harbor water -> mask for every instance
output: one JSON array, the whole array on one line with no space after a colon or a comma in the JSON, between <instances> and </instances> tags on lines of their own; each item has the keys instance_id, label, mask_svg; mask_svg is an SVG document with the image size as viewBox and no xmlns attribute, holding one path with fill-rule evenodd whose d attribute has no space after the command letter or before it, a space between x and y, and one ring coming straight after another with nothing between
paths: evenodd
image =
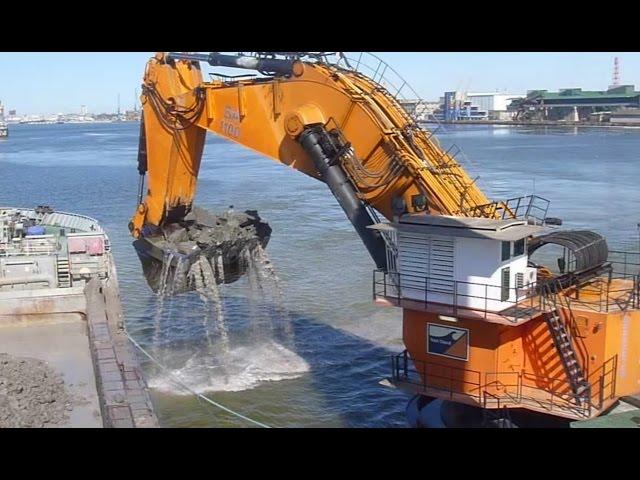
<instances>
[{"instance_id":1,"label":"harbor water","mask_svg":"<svg viewBox=\"0 0 640 480\"><path fill-rule=\"evenodd\" d=\"M247 416L274 427L405 427L404 408L409 397L377 383L389 373L391 354L401 351L401 312L397 309L375 307L372 303L372 271L375 266L326 185L211 134L208 138L198 183L197 205L219 211L233 205L235 210L255 209L274 229L264 259L257 259L253 276L223 287L211 298L195 292L162 299L148 288L126 226L136 206L137 178L136 162L139 127L136 123L101 124L13 125L10 138L0 140L0 204L30 207L43 204L96 218L109 234L114 251L127 327L132 336L170 370L171 376L146 361L145 370L161 425L172 427L243 427L252 425L198 400L173 381L174 376L196 391ZM437 133L444 148L455 142L468 158L467 168L492 200L534 193L552 201L548 215L564 219L563 228L587 228L606 235L611 248L638 250L639 235L640 178L640 130L630 129L504 127L500 126L448 126Z\"/></svg>"}]
</instances>

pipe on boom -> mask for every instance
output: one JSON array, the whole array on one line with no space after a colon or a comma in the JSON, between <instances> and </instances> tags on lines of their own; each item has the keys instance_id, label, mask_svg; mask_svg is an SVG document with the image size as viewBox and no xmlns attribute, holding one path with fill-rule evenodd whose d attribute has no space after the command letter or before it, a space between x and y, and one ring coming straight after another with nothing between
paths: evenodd
<instances>
[{"instance_id":1,"label":"pipe on boom","mask_svg":"<svg viewBox=\"0 0 640 480\"><path fill-rule=\"evenodd\" d=\"M341 166L336 157L337 150L328 133L322 125L314 125L306 128L303 133L299 135L298 141L314 163L323 180L328 186L354 227L375 263L377 268L386 270L387 266L386 255L386 247L380 232L368 228L376 223L367 212L365 205L358 197L354 188L347 178Z\"/></svg>"},{"instance_id":2,"label":"pipe on boom","mask_svg":"<svg viewBox=\"0 0 640 480\"><path fill-rule=\"evenodd\" d=\"M302 62L298 60L261 58L249 56L233 55L228 55L217 53L202 54L180 53L171 52L167 56L167 60L185 60L190 61L205 62L212 66L239 68L283 75L289 75L298 76L302 75L304 68Z\"/></svg>"}]
</instances>

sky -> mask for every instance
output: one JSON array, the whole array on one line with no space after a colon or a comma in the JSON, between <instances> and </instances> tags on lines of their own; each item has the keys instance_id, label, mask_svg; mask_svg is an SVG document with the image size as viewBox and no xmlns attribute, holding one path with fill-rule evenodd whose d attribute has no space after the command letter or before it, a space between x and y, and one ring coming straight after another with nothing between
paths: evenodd
<instances>
[{"instance_id":1,"label":"sky","mask_svg":"<svg viewBox=\"0 0 640 480\"><path fill-rule=\"evenodd\" d=\"M620 60L620 79L622 84L636 84L640 88L640 52L553 53L477 52L377 52L376 54L390 64L424 100L437 100L448 90L461 90L471 92L486 92L501 91L514 94L525 94L527 90L568 88L575 87L591 90L605 90L612 82L613 60L617 55ZM18 114L79 113L82 104L92 113L111 113L116 111L119 93L122 111L133 108L136 91L140 84L145 64L153 52L46 53L0 52L0 99L8 111L16 109Z\"/></svg>"}]
</instances>

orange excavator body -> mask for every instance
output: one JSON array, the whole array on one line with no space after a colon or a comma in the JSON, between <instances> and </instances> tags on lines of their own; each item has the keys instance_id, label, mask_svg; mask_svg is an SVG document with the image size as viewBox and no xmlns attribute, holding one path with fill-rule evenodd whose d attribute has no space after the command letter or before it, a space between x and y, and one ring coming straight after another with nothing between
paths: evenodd
<instances>
[{"instance_id":1,"label":"orange excavator body","mask_svg":"<svg viewBox=\"0 0 640 480\"><path fill-rule=\"evenodd\" d=\"M350 144L357 157L351 176L361 198L388 219L393 218L392 197L403 197L409 211L414 211L412 196L423 194L429 199L429 211L440 214L458 214L489 202L474 182L453 158L440 148L435 139L415 123L394 98L370 79L356 72L338 69L334 66L315 63L300 63L300 71L286 78L252 79L204 82L199 64L189 61L166 61L166 54L158 54L147 63L143 84L142 100L149 178L148 192L133 220L134 236L138 236L144 224L161 225L170 210L191 205L194 199L204 140L207 131L217 134L315 178L320 178L317 168L295 139L307 125L320 124L338 128ZM152 98L163 98L169 106L193 111L189 124L165 111L160 113ZM176 129L171 128L159 116L168 114Z\"/></svg>"},{"instance_id":2,"label":"orange excavator body","mask_svg":"<svg viewBox=\"0 0 640 480\"><path fill-rule=\"evenodd\" d=\"M326 159L328 167L339 166L354 195L351 201L381 213L398 233L404 228L399 217L431 219L430 234L414 233L423 227L407 226L409 247L434 245L427 263L438 287L433 291L425 274L424 298L405 298L400 291L410 285L396 246L373 214L370 227L378 228L387 243L387 253L396 260L380 269L384 281L374 287L376 302L404 308L403 337L407 352L394 360L393 384L416 394L456 401L489 409L515 406L571 418L597 416L623 395L640 392L640 348L632 341L640 336L637 277L608 278L604 310L601 289L597 312L586 299L596 297L591 284L602 279L595 274L552 291L531 283L528 295L517 291L509 301L509 280L494 308L476 306L475 294L460 294L459 286L468 282L447 276L467 267L447 263L465 239L446 250L450 238L437 235L438 229L468 232L461 236L482 237L487 229L462 219L479 219L498 222L518 219L520 206L504 202L491 202L451 154L404 110L395 95L372 77L334 63L286 56L286 72L259 77L227 78L204 82L199 62L208 59L212 66L220 57L158 53L148 62L144 76L142 97L143 117L139 163L140 174L148 174L148 189L140 189L140 202L129 226L133 236L139 239L168 222L180 220L193 206L206 132L212 132L330 185L339 202L342 194L312 156L313 144L302 140L311 131L324 149L329 138L338 152ZM514 319L504 312L505 302L511 302L509 308L530 308L529 314ZM273 55L234 58L239 65L278 57ZM457 230L437 224L438 216L456 222ZM497 226L490 239L499 246L500 233ZM445 352L436 345L454 339ZM510 273L504 261L495 270ZM550 271L540 270L539 279L547 279ZM578 374L574 374L570 363L577 363ZM485 254L480 250L470 261ZM463 306L459 296L469 298ZM616 303L621 295L628 300Z\"/></svg>"}]
</instances>

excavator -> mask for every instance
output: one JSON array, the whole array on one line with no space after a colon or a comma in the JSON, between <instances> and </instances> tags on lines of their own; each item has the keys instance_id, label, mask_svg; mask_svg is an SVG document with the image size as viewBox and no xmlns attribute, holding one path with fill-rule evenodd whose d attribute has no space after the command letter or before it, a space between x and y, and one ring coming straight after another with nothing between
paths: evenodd
<instances>
[{"instance_id":1,"label":"excavator","mask_svg":"<svg viewBox=\"0 0 640 480\"><path fill-rule=\"evenodd\" d=\"M559 220L547 216L549 200L532 195L491 202L456 158L455 148L446 149L401 105L402 91L414 92L404 79L396 86L387 80L394 69L374 55L363 53L349 56L342 52L159 53L148 60L143 79L141 100L143 112L138 157L139 203L129 225L138 254L167 262L162 242L168 225L181 224L192 212L206 133L211 132L325 183L350 221L373 260L373 299L378 305L402 308L404 352L392 357L390 374L383 384L412 394L406 413L410 425L428 427L442 423L452 426L465 416L454 412L474 411L479 425L518 425L512 414L522 412L569 421L585 420L607 413L623 398L640 393L640 285L636 257L611 251L602 235L584 230L558 231ZM548 244L562 249L558 272L534 262L532 254ZM205 81L200 65L248 72L236 76L215 72Z\"/></svg>"}]
</instances>

